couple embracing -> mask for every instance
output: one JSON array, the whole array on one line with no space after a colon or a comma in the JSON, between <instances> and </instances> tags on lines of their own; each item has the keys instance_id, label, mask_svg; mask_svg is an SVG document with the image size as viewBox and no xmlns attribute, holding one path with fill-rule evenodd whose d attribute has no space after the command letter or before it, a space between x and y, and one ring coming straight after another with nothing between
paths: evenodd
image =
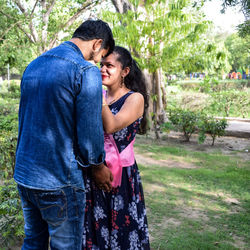
<instances>
[{"instance_id":1,"label":"couple embracing","mask_svg":"<svg viewBox=\"0 0 250 250\"><path fill-rule=\"evenodd\" d=\"M50 250L110 249L114 250L143 249L150 249L146 213L142 185L133 150L133 144L137 132L145 132L146 124L145 111L148 105L148 101L145 83L142 73L128 51L124 48L114 45L112 33L108 25L100 20L88 20L80 25L75 31L71 40L63 43L57 47L46 52L30 63L24 72L21 83L21 95L19 113L19 130L16 154L16 162L14 178L17 183L22 203L25 226L25 237L22 249L46 250L50 244ZM94 65L100 61L100 70ZM103 90L102 85L107 87Z\"/></svg>"}]
</instances>

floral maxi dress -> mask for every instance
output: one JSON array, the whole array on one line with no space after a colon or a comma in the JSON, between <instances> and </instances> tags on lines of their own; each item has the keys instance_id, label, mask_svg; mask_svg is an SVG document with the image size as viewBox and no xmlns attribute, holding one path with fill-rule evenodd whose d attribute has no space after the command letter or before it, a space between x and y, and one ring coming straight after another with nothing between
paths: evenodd
<instances>
[{"instance_id":1,"label":"floral maxi dress","mask_svg":"<svg viewBox=\"0 0 250 250\"><path fill-rule=\"evenodd\" d=\"M122 168L122 174L121 185L115 188L114 187L110 193L103 191L96 187L91 178L91 173L89 168L85 169L84 179L85 177L86 198L85 219L83 241L83 249L102 250L102 249L121 250L150 250L148 228L144 198L141 180L136 162L131 166ZM113 137L119 151L120 152L126 148L135 137L137 131L140 123L140 118L127 127L113 134ZM134 92L131 91L109 106L113 114L118 113L128 96Z\"/></svg>"}]
</instances>

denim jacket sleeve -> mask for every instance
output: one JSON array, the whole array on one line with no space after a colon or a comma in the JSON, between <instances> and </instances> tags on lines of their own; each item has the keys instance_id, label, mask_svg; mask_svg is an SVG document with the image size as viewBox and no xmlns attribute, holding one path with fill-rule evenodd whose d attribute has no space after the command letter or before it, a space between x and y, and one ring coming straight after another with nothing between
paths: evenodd
<instances>
[{"instance_id":1,"label":"denim jacket sleeve","mask_svg":"<svg viewBox=\"0 0 250 250\"><path fill-rule=\"evenodd\" d=\"M76 98L76 121L77 137L78 145L80 153L80 160L78 157L78 161L82 167L87 167L90 165L97 165L103 162L105 158L104 143L104 139L102 119L102 84L101 75L99 70L96 66L92 66L84 70L80 78L81 78L80 88L78 94Z\"/></svg>"}]
</instances>

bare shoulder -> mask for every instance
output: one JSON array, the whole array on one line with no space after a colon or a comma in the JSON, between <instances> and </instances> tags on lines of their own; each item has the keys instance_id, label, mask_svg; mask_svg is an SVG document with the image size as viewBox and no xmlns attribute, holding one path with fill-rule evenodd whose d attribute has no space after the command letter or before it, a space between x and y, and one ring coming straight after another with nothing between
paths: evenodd
<instances>
[{"instance_id":1,"label":"bare shoulder","mask_svg":"<svg viewBox=\"0 0 250 250\"><path fill-rule=\"evenodd\" d=\"M144 98L142 94L138 92L136 92L132 94L126 99L126 102L131 102L135 103L135 102L139 104L140 103L144 103Z\"/></svg>"}]
</instances>

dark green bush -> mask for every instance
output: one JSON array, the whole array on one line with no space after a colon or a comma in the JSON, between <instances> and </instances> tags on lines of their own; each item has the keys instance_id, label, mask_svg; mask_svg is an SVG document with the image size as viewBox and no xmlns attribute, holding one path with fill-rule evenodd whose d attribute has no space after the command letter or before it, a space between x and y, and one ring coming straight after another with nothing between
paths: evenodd
<instances>
[{"instance_id":1,"label":"dark green bush","mask_svg":"<svg viewBox=\"0 0 250 250\"><path fill-rule=\"evenodd\" d=\"M212 117L209 117L203 116L199 126L199 141L202 142L205 140L206 136L206 134L209 134L212 138L212 145L213 147L216 137L224 136L223 135L225 134L225 130L228 125L227 121L225 119L219 120Z\"/></svg>"},{"instance_id":2,"label":"dark green bush","mask_svg":"<svg viewBox=\"0 0 250 250\"><path fill-rule=\"evenodd\" d=\"M16 113L8 113L10 114L3 116L5 115L0 115L0 131L10 131L14 130L17 131L18 127L18 114Z\"/></svg>"},{"instance_id":3,"label":"dark green bush","mask_svg":"<svg viewBox=\"0 0 250 250\"><path fill-rule=\"evenodd\" d=\"M10 84L9 86L7 82L5 82L0 90L1 90L0 93L0 97L4 98L5 100L6 98L13 99L19 99L20 97L20 85L19 81L17 82L14 81L14 80L10 82Z\"/></svg>"},{"instance_id":4,"label":"dark green bush","mask_svg":"<svg viewBox=\"0 0 250 250\"><path fill-rule=\"evenodd\" d=\"M15 156L18 128L18 107L20 91L18 85L13 82L7 89L7 85L2 86L0 94L0 165L0 228L1 232L0 239L0 244L3 249L10 249L10 246L23 236L23 219L20 199L18 193L13 177L15 162Z\"/></svg>"},{"instance_id":5,"label":"dark green bush","mask_svg":"<svg viewBox=\"0 0 250 250\"><path fill-rule=\"evenodd\" d=\"M216 138L225 134L225 130L228 125L226 119L219 120L209 116L207 114L200 112L195 112L188 110L177 109L173 109L169 111L169 118L170 122L164 123L161 129L168 132L170 130L177 130L183 132L186 141L189 141L192 134L196 132L200 134L198 138L199 143L203 143L206 138L206 134L209 134L212 138L212 144L213 146Z\"/></svg>"},{"instance_id":6,"label":"dark green bush","mask_svg":"<svg viewBox=\"0 0 250 250\"><path fill-rule=\"evenodd\" d=\"M1 233L0 240L0 245L3 247L10 247L18 239L23 237L24 233L23 229L24 225L22 212L21 203L17 189L16 184L13 179L2 182L0 186L0 229Z\"/></svg>"},{"instance_id":7,"label":"dark green bush","mask_svg":"<svg viewBox=\"0 0 250 250\"><path fill-rule=\"evenodd\" d=\"M15 160L15 155L17 139L17 131L3 131L2 129L0 139L0 172L1 170L0 177L2 179L8 179L12 178L14 172Z\"/></svg>"},{"instance_id":8,"label":"dark green bush","mask_svg":"<svg viewBox=\"0 0 250 250\"><path fill-rule=\"evenodd\" d=\"M175 125L177 130L182 131L187 142L189 141L192 134L196 131L198 127L199 117L199 113L188 110L177 109L173 109L169 111L169 119L173 125Z\"/></svg>"}]
</instances>

